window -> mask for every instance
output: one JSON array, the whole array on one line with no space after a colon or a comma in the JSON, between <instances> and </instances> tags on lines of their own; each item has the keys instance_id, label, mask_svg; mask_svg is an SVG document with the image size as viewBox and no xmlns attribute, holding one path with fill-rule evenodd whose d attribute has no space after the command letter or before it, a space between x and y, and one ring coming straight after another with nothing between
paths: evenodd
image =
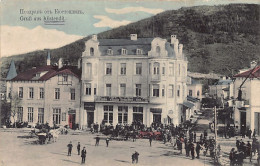
<instances>
[{"instance_id":1,"label":"window","mask_svg":"<svg viewBox=\"0 0 260 166\"><path fill-rule=\"evenodd\" d=\"M106 96L111 96L111 84L106 84Z\"/></svg>"},{"instance_id":2,"label":"window","mask_svg":"<svg viewBox=\"0 0 260 166\"><path fill-rule=\"evenodd\" d=\"M92 64L91 63L87 63L86 72L87 77L91 77L92 75Z\"/></svg>"},{"instance_id":3,"label":"window","mask_svg":"<svg viewBox=\"0 0 260 166\"><path fill-rule=\"evenodd\" d=\"M75 100L75 89L73 88L70 89L71 96L71 100Z\"/></svg>"},{"instance_id":4,"label":"window","mask_svg":"<svg viewBox=\"0 0 260 166\"><path fill-rule=\"evenodd\" d=\"M62 121L66 121L66 113L62 113Z\"/></svg>"},{"instance_id":5,"label":"window","mask_svg":"<svg viewBox=\"0 0 260 166\"><path fill-rule=\"evenodd\" d=\"M63 75L63 82L68 82L68 75Z\"/></svg>"},{"instance_id":6,"label":"window","mask_svg":"<svg viewBox=\"0 0 260 166\"><path fill-rule=\"evenodd\" d=\"M39 98L42 99L44 98L44 88L40 88Z\"/></svg>"},{"instance_id":7,"label":"window","mask_svg":"<svg viewBox=\"0 0 260 166\"><path fill-rule=\"evenodd\" d=\"M142 50L141 49L137 49L136 52L137 55L142 55Z\"/></svg>"},{"instance_id":8,"label":"window","mask_svg":"<svg viewBox=\"0 0 260 166\"><path fill-rule=\"evenodd\" d=\"M159 97L159 85L157 84L153 84L153 96L155 97Z\"/></svg>"},{"instance_id":9,"label":"window","mask_svg":"<svg viewBox=\"0 0 260 166\"><path fill-rule=\"evenodd\" d=\"M60 99L60 88L55 88L55 98L56 100Z\"/></svg>"},{"instance_id":10,"label":"window","mask_svg":"<svg viewBox=\"0 0 260 166\"><path fill-rule=\"evenodd\" d=\"M128 107L126 106L118 106L118 123L127 123L128 121Z\"/></svg>"},{"instance_id":11,"label":"window","mask_svg":"<svg viewBox=\"0 0 260 166\"><path fill-rule=\"evenodd\" d=\"M133 107L133 113L143 113L143 107Z\"/></svg>"},{"instance_id":12,"label":"window","mask_svg":"<svg viewBox=\"0 0 260 166\"><path fill-rule=\"evenodd\" d=\"M33 107L28 107L28 122L33 122Z\"/></svg>"},{"instance_id":13,"label":"window","mask_svg":"<svg viewBox=\"0 0 260 166\"><path fill-rule=\"evenodd\" d=\"M151 63L149 63L149 74L151 74Z\"/></svg>"},{"instance_id":14,"label":"window","mask_svg":"<svg viewBox=\"0 0 260 166\"><path fill-rule=\"evenodd\" d=\"M112 124L113 122L113 106L109 106L105 105L104 108L104 122L106 123L108 123Z\"/></svg>"},{"instance_id":15,"label":"window","mask_svg":"<svg viewBox=\"0 0 260 166\"><path fill-rule=\"evenodd\" d=\"M29 99L33 99L34 95L34 88L30 87L29 90Z\"/></svg>"},{"instance_id":16,"label":"window","mask_svg":"<svg viewBox=\"0 0 260 166\"><path fill-rule=\"evenodd\" d=\"M143 123L143 107L133 107L133 122L138 122Z\"/></svg>"},{"instance_id":17,"label":"window","mask_svg":"<svg viewBox=\"0 0 260 166\"><path fill-rule=\"evenodd\" d=\"M174 63L169 63L169 75L174 75Z\"/></svg>"},{"instance_id":18,"label":"window","mask_svg":"<svg viewBox=\"0 0 260 166\"><path fill-rule=\"evenodd\" d=\"M181 69L179 68L181 68L179 63L178 67L179 75L180 76Z\"/></svg>"},{"instance_id":19,"label":"window","mask_svg":"<svg viewBox=\"0 0 260 166\"><path fill-rule=\"evenodd\" d=\"M174 97L174 85L169 85L168 94L169 97Z\"/></svg>"},{"instance_id":20,"label":"window","mask_svg":"<svg viewBox=\"0 0 260 166\"><path fill-rule=\"evenodd\" d=\"M106 75L111 75L112 73L112 63L106 63Z\"/></svg>"},{"instance_id":21,"label":"window","mask_svg":"<svg viewBox=\"0 0 260 166\"><path fill-rule=\"evenodd\" d=\"M125 96L126 94L126 84L120 84L120 96Z\"/></svg>"},{"instance_id":22,"label":"window","mask_svg":"<svg viewBox=\"0 0 260 166\"><path fill-rule=\"evenodd\" d=\"M107 52L108 55L113 55L113 50L112 49L108 49Z\"/></svg>"},{"instance_id":23,"label":"window","mask_svg":"<svg viewBox=\"0 0 260 166\"><path fill-rule=\"evenodd\" d=\"M97 93L97 90L96 92L97 88L97 84L94 84L94 95L98 94Z\"/></svg>"},{"instance_id":24,"label":"window","mask_svg":"<svg viewBox=\"0 0 260 166\"><path fill-rule=\"evenodd\" d=\"M178 97L180 97L180 85L178 85L177 94Z\"/></svg>"},{"instance_id":25,"label":"window","mask_svg":"<svg viewBox=\"0 0 260 166\"><path fill-rule=\"evenodd\" d=\"M141 75L142 73L142 63L136 63L136 73L137 75Z\"/></svg>"},{"instance_id":26,"label":"window","mask_svg":"<svg viewBox=\"0 0 260 166\"><path fill-rule=\"evenodd\" d=\"M44 108L38 108L38 122L39 124L43 124L44 122Z\"/></svg>"},{"instance_id":27,"label":"window","mask_svg":"<svg viewBox=\"0 0 260 166\"><path fill-rule=\"evenodd\" d=\"M94 48L92 46L90 49L90 56L94 56Z\"/></svg>"},{"instance_id":28,"label":"window","mask_svg":"<svg viewBox=\"0 0 260 166\"><path fill-rule=\"evenodd\" d=\"M192 96L192 90L189 90L189 96Z\"/></svg>"},{"instance_id":29,"label":"window","mask_svg":"<svg viewBox=\"0 0 260 166\"><path fill-rule=\"evenodd\" d=\"M165 85L162 85L162 96L165 96Z\"/></svg>"},{"instance_id":30,"label":"window","mask_svg":"<svg viewBox=\"0 0 260 166\"><path fill-rule=\"evenodd\" d=\"M19 91L18 94L19 98L23 98L23 87L19 87Z\"/></svg>"},{"instance_id":31,"label":"window","mask_svg":"<svg viewBox=\"0 0 260 166\"><path fill-rule=\"evenodd\" d=\"M159 46L157 46L156 49L156 55L159 56L160 56L160 53L161 51Z\"/></svg>"},{"instance_id":32,"label":"window","mask_svg":"<svg viewBox=\"0 0 260 166\"><path fill-rule=\"evenodd\" d=\"M121 70L120 71L121 75L126 75L126 63L122 63L120 64L121 66Z\"/></svg>"},{"instance_id":33,"label":"window","mask_svg":"<svg viewBox=\"0 0 260 166\"><path fill-rule=\"evenodd\" d=\"M19 122L23 122L23 107L18 107L17 118L18 123Z\"/></svg>"},{"instance_id":34,"label":"window","mask_svg":"<svg viewBox=\"0 0 260 166\"><path fill-rule=\"evenodd\" d=\"M122 49L121 52L122 55L127 55L127 50L126 49Z\"/></svg>"},{"instance_id":35,"label":"window","mask_svg":"<svg viewBox=\"0 0 260 166\"><path fill-rule=\"evenodd\" d=\"M200 91L197 91L197 97L201 96L200 95Z\"/></svg>"},{"instance_id":36,"label":"window","mask_svg":"<svg viewBox=\"0 0 260 166\"><path fill-rule=\"evenodd\" d=\"M86 83L86 95L91 95L91 84L90 83Z\"/></svg>"},{"instance_id":37,"label":"window","mask_svg":"<svg viewBox=\"0 0 260 166\"><path fill-rule=\"evenodd\" d=\"M154 66L154 75L158 75L159 73L160 64L157 62L155 62L153 68Z\"/></svg>"},{"instance_id":38,"label":"window","mask_svg":"<svg viewBox=\"0 0 260 166\"><path fill-rule=\"evenodd\" d=\"M141 84L136 84L136 96L141 96Z\"/></svg>"},{"instance_id":39,"label":"window","mask_svg":"<svg viewBox=\"0 0 260 166\"><path fill-rule=\"evenodd\" d=\"M56 124L60 124L61 110L60 108L54 108L53 111L53 123Z\"/></svg>"},{"instance_id":40,"label":"window","mask_svg":"<svg viewBox=\"0 0 260 166\"><path fill-rule=\"evenodd\" d=\"M165 67L162 67L162 75L165 75Z\"/></svg>"}]
</instances>

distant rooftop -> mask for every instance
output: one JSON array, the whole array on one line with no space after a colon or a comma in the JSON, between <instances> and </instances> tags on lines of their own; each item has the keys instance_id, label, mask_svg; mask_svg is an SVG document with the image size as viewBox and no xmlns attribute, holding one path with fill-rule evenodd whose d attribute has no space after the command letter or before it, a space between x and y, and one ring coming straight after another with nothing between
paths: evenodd
<instances>
[{"instance_id":1,"label":"distant rooftop","mask_svg":"<svg viewBox=\"0 0 260 166\"><path fill-rule=\"evenodd\" d=\"M260 66L255 67L257 68L247 70L247 71L234 75L234 77L245 77L249 76L249 78L260 78Z\"/></svg>"}]
</instances>

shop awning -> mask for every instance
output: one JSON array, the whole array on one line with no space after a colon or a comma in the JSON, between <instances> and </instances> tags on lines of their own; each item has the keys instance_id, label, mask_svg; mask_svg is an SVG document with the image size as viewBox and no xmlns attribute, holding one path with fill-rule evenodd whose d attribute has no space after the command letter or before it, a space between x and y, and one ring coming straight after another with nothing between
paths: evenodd
<instances>
[{"instance_id":1,"label":"shop awning","mask_svg":"<svg viewBox=\"0 0 260 166\"><path fill-rule=\"evenodd\" d=\"M183 102L183 105L189 108L191 108L195 105L193 103L189 102Z\"/></svg>"},{"instance_id":2,"label":"shop awning","mask_svg":"<svg viewBox=\"0 0 260 166\"><path fill-rule=\"evenodd\" d=\"M160 108L150 108L150 112L155 113L162 113L162 109Z\"/></svg>"},{"instance_id":3,"label":"shop awning","mask_svg":"<svg viewBox=\"0 0 260 166\"><path fill-rule=\"evenodd\" d=\"M93 102L84 102L84 110L91 110L91 111L95 110L95 103Z\"/></svg>"}]
</instances>

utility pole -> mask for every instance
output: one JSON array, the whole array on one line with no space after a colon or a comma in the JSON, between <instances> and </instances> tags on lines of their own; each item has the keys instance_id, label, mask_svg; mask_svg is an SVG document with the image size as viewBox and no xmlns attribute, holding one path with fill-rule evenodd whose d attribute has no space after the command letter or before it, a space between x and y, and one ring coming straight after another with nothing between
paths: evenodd
<instances>
[{"instance_id":1,"label":"utility pole","mask_svg":"<svg viewBox=\"0 0 260 166\"><path fill-rule=\"evenodd\" d=\"M214 114L215 118L214 116L215 122L215 126L214 124L215 128L214 130L215 132L215 156L214 163L217 164L217 110L215 105L214 110Z\"/></svg>"}]
</instances>

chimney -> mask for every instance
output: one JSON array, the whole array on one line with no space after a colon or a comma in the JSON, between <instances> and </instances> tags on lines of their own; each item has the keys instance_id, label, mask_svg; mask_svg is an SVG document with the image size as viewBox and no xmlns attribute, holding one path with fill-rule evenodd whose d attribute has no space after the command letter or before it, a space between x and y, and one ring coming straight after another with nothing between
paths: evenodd
<instances>
[{"instance_id":1,"label":"chimney","mask_svg":"<svg viewBox=\"0 0 260 166\"><path fill-rule=\"evenodd\" d=\"M179 44L179 54L181 57L183 49L183 44Z\"/></svg>"},{"instance_id":2,"label":"chimney","mask_svg":"<svg viewBox=\"0 0 260 166\"><path fill-rule=\"evenodd\" d=\"M226 80L226 76L224 76L223 75L222 80Z\"/></svg>"},{"instance_id":3,"label":"chimney","mask_svg":"<svg viewBox=\"0 0 260 166\"><path fill-rule=\"evenodd\" d=\"M171 44L175 44L173 43L177 40L177 36L175 35L171 35Z\"/></svg>"},{"instance_id":4,"label":"chimney","mask_svg":"<svg viewBox=\"0 0 260 166\"><path fill-rule=\"evenodd\" d=\"M96 35L92 35L92 40L97 41L97 35L95 34Z\"/></svg>"},{"instance_id":5,"label":"chimney","mask_svg":"<svg viewBox=\"0 0 260 166\"><path fill-rule=\"evenodd\" d=\"M78 59L78 64L77 68L80 69L81 67L81 58Z\"/></svg>"},{"instance_id":6,"label":"chimney","mask_svg":"<svg viewBox=\"0 0 260 166\"><path fill-rule=\"evenodd\" d=\"M48 50L47 63L47 65L50 65L51 61L50 63L50 51Z\"/></svg>"},{"instance_id":7,"label":"chimney","mask_svg":"<svg viewBox=\"0 0 260 166\"><path fill-rule=\"evenodd\" d=\"M63 59L61 57L58 62L58 67L59 69L63 67Z\"/></svg>"},{"instance_id":8,"label":"chimney","mask_svg":"<svg viewBox=\"0 0 260 166\"><path fill-rule=\"evenodd\" d=\"M131 34L130 37L131 40L137 40L137 34Z\"/></svg>"}]
</instances>

